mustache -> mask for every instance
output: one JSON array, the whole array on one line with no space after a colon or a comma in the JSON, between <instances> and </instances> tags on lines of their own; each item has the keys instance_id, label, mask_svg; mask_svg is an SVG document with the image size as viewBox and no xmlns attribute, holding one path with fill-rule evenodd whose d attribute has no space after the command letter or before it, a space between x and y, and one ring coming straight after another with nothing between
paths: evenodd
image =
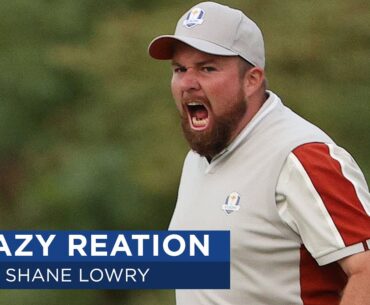
<instances>
[{"instance_id":1,"label":"mustache","mask_svg":"<svg viewBox=\"0 0 370 305\"><path fill-rule=\"evenodd\" d=\"M210 106L210 101L206 97L199 95L187 93L184 93L181 100L182 103L185 104L196 101L199 102L200 102L208 106Z\"/></svg>"}]
</instances>

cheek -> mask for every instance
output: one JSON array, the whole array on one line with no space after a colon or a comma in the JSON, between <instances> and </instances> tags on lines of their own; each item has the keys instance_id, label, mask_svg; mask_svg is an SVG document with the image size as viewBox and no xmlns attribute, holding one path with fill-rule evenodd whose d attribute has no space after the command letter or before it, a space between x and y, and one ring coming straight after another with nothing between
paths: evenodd
<instances>
[{"instance_id":1,"label":"cheek","mask_svg":"<svg viewBox=\"0 0 370 305\"><path fill-rule=\"evenodd\" d=\"M211 106L213 111L216 115L220 115L227 111L236 103L242 98L242 88L239 83L235 82L226 81L215 84L213 86L208 88L208 92L207 96L210 101Z\"/></svg>"},{"instance_id":2,"label":"cheek","mask_svg":"<svg viewBox=\"0 0 370 305\"><path fill-rule=\"evenodd\" d=\"M173 96L176 101L178 101L181 97L181 92L179 88L178 81L177 81L175 76L173 76L171 80L171 91Z\"/></svg>"},{"instance_id":3,"label":"cheek","mask_svg":"<svg viewBox=\"0 0 370 305\"><path fill-rule=\"evenodd\" d=\"M173 76L171 83L171 89L172 95L175 101L177 109L178 109L181 114L182 114L183 111L181 103L181 90L180 90L178 85L176 81Z\"/></svg>"}]
</instances>

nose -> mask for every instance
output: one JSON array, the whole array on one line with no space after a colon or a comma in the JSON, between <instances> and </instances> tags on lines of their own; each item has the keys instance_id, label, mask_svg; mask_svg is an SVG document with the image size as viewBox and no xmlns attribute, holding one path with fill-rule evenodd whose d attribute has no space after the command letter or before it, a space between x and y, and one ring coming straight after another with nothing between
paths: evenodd
<instances>
[{"instance_id":1,"label":"nose","mask_svg":"<svg viewBox=\"0 0 370 305\"><path fill-rule=\"evenodd\" d=\"M198 90L200 89L200 84L197 76L195 71L191 68L190 68L185 71L186 72L181 73L181 75L179 79L179 83L181 91L184 92L188 92Z\"/></svg>"}]
</instances>

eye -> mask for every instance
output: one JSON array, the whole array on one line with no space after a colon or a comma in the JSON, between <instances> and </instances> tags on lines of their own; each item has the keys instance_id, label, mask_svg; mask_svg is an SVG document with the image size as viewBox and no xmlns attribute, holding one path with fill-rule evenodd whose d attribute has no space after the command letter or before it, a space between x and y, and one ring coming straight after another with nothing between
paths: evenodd
<instances>
[{"instance_id":1,"label":"eye","mask_svg":"<svg viewBox=\"0 0 370 305\"><path fill-rule=\"evenodd\" d=\"M202 66L202 71L206 72L210 73L208 72L212 72L216 71L216 68L212 66L204 66L203 68Z\"/></svg>"},{"instance_id":2,"label":"eye","mask_svg":"<svg viewBox=\"0 0 370 305\"><path fill-rule=\"evenodd\" d=\"M176 73L186 72L187 69L185 67L179 66L174 66L173 68L173 72Z\"/></svg>"}]
</instances>

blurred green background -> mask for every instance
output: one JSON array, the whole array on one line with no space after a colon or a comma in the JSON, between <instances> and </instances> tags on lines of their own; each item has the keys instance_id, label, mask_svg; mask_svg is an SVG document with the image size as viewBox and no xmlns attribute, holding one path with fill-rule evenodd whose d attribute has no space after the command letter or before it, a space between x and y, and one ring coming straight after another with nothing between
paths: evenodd
<instances>
[{"instance_id":1,"label":"blurred green background","mask_svg":"<svg viewBox=\"0 0 370 305\"><path fill-rule=\"evenodd\" d=\"M0 0L0 220L2 229L90 229L129 230L166 229L173 211L182 164L188 147L182 137L177 113L169 91L170 69L169 63L151 60L147 54L147 46L153 37L162 34L172 33L178 18L197 1L158 0L154 1L114 0ZM370 175L370 135L370 59L369 2L358 0L305 1L301 0L229 1L224 0L224 4L240 8L259 24L265 36L269 85L294 110L327 131L340 145L350 151L362 168L368 182ZM154 304L174 304L173 291L17 291L1 290L0 304L120 304L131 305Z\"/></svg>"}]
</instances>

